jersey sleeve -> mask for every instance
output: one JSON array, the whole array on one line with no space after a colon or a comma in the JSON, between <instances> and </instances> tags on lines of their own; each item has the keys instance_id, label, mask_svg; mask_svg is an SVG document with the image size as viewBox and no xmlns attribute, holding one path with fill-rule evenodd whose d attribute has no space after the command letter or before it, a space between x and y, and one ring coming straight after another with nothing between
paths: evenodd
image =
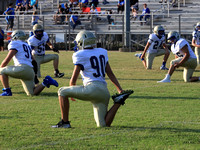
<instances>
[{"instance_id":1,"label":"jersey sleeve","mask_svg":"<svg viewBox=\"0 0 200 150\"><path fill-rule=\"evenodd\" d=\"M153 34L150 34L149 37L148 42L151 43L154 41L154 37Z\"/></svg>"},{"instance_id":2,"label":"jersey sleeve","mask_svg":"<svg viewBox=\"0 0 200 150\"><path fill-rule=\"evenodd\" d=\"M18 51L20 50L20 44L17 43L19 42L13 41L11 42L10 42L8 46L8 50L12 50L10 49Z\"/></svg>"},{"instance_id":3,"label":"jersey sleeve","mask_svg":"<svg viewBox=\"0 0 200 150\"><path fill-rule=\"evenodd\" d=\"M81 67L81 70L84 70L84 58L79 52L75 52L72 57L74 65L77 65Z\"/></svg>"},{"instance_id":4,"label":"jersey sleeve","mask_svg":"<svg viewBox=\"0 0 200 150\"><path fill-rule=\"evenodd\" d=\"M186 40L182 40L182 42L181 40L178 46L178 49L181 50L186 44L187 46L187 44Z\"/></svg>"},{"instance_id":5,"label":"jersey sleeve","mask_svg":"<svg viewBox=\"0 0 200 150\"><path fill-rule=\"evenodd\" d=\"M195 31L193 31L192 35L193 39L197 39L197 32Z\"/></svg>"}]
</instances>

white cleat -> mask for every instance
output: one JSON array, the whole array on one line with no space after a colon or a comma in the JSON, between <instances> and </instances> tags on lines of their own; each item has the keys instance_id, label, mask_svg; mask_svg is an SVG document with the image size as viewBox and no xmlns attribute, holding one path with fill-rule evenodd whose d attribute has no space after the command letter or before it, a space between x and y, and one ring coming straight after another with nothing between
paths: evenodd
<instances>
[{"instance_id":1,"label":"white cleat","mask_svg":"<svg viewBox=\"0 0 200 150\"><path fill-rule=\"evenodd\" d=\"M160 81L157 81L157 83L170 83L172 81L169 79L164 79Z\"/></svg>"}]
</instances>

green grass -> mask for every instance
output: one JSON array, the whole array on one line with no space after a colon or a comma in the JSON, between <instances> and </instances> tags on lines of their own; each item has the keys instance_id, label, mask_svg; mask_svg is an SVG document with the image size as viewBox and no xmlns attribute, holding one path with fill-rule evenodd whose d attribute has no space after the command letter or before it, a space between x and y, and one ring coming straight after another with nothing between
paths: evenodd
<instances>
[{"instance_id":1,"label":"green grass","mask_svg":"<svg viewBox=\"0 0 200 150\"><path fill-rule=\"evenodd\" d=\"M155 58L152 70L145 70L142 65L141 61L134 57L134 53L109 52L109 60L114 72L118 78L121 85L124 89L132 89L136 92L127 100L125 105L120 108L113 122L112 127L108 128L97 128L93 116L92 103L80 101L70 102L70 118L72 129L54 129L50 126L56 124L60 118L60 110L57 95L58 88L54 87L46 88L39 96L29 97L24 92L20 81L15 79L10 78L10 84L13 93L13 97L0 97L0 150L9 149L35 149L39 150L48 149L53 149L92 150L97 149L106 150L104 149L139 150L178 150L195 150L200 149L200 83L184 83L182 76L182 69L177 70L172 77L172 83L158 84L157 81L163 79L167 71L163 71L159 70L163 57ZM64 78L57 79L60 87L68 85L73 69L72 58L72 52L60 52L60 64L59 69L65 73ZM53 75L53 71L52 62L42 65L40 82L42 82L42 78L47 75ZM111 95L117 92L113 84L106 78ZM7 51L0 53L0 58L1 62L5 58ZM200 76L200 66L194 74L196 76ZM171 55L166 67L169 67L169 62L175 57ZM82 84L82 80L78 79L78 84ZM110 100L109 108L114 103Z\"/></svg>"}]
</instances>

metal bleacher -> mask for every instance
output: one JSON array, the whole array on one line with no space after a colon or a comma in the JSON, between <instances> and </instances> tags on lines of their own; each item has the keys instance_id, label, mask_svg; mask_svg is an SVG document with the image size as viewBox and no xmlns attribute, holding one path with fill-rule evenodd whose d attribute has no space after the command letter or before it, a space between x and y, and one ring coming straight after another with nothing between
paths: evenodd
<instances>
[{"instance_id":1,"label":"metal bleacher","mask_svg":"<svg viewBox=\"0 0 200 150\"><path fill-rule=\"evenodd\" d=\"M148 7L151 11L151 18L148 23L148 24L141 26L138 18L136 21L130 18L130 25L131 39L138 42L145 38L141 36L148 36L148 34L152 32L152 30L155 25L163 25L167 33L171 30L176 30L185 35L191 35L193 28L194 24L200 21L200 17L198 13L200 6L200 0L177 0L177 4L175 8L169 3L159 3L160 0L139 0L139 6L138 17L141 13L143 8L143 4L146 3ZM82 25L77 27L73 32L72 28L71 30L68 21L64 24L54 24L53 16L56 12L58 8L58 4L68 2L68 0L39 0L39 6L38 10L40 18L39 23L43 25L47 33L54 35L62 34L69 35L70 33L72 40L74 37L80 30L85 29L90 30L101 37L105 35L110 35L112 36L119 35L123 36L123 30L124 26L123 15L125 14L117 14L117 4L118 0L108 0L110 4L102 4L103 0L99 0L99 5L97 6L101 8L101 12L99 15L102 19L98 21L95 20L95 15L93 15L92 19L88 19L88 14L79 14L81 19ZM14 29L22 29L27 33L32 30L31 22L32 14L32 10L27 14L20 14L16 13ZM114 19L115 23L114 25L109 24L106 18L107 14L105 14L106 10L113 10L112 18ZM5 16L0 16L0 22L2 28L6 27ZM81 12L77 5L77 7L73 8L73 11ZM130 15L132 14L130 10Z\"/></svg>"}]
</instances>

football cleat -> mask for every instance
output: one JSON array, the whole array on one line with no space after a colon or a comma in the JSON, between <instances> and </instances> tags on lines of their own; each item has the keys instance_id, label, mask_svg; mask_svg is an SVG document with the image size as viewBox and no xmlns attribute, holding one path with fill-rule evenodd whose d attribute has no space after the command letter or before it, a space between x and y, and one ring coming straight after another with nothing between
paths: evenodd
<instances>
[{"instance_id":1,"label":"football cleat","mask_svg":"<svg viewBox=\"0 0 200 150\"><path fill-rule=\"evenodd\" d=\"M168 68L162 65L160 68L160 70L170 70Z\"/></svg>"},{"instance_id":2,"label":"football cleat","mask_svg":"<svg viewBox=\"0 0 200 150\"><path fill-rule=\"evenodd\" d=\"M1 96L12 96L11 88L4 88L2 89L3 93L1 94L0 95Z\"/></svg>"},{"instance_id":3,"label":"football cleat","mask_svg":"<svg viewBox=\"0 0 200 150\"><path fill-rule=\"evenodd\" d=\"M143 53L137 53L136 55L135 53L135 57L136 57L140 58L142 54Z\"/></svg>"},{"instance_id":4,"label":"football cleat","mask_svg":"<svg viewBox=\"0 0 200 150\"><path fill-rule=\"evenodd\" d=\"M60 78L64 76L64 73L57 73L53 74L56 75L54 76Z\"/></svg>"},{"instance_id":5,"label":"football cleat","mask_svg":"<svg viewBox=\"0 0 200 150\"><path fill-rule=\"evenodd\" d=\"M44 80L43 81L43 85L47 87L48 88L51 86L49 85L53 85L57 87L58 87L58 82L50 77L51 76L46 76Z\"/></svg>"},{"instance_id":6,"label":"football cleat","mask_svg":"<svg viewBox=\"0 0 200 150\"><path fill-rule=\"evenodd\" d=\"M50 126L53 128L71 128L70 122L69 121L65 122L63 120L59 121L56 125Z\"/></svg>"},{"instance_id":7,"label":"football cleat","mask_svg":"<svg viewBox=\"0 0 200 150\"><path fill-rule=\"evenodd\" d=\"M119 95L118 93L112 96L112 98L115 104L116 103L124 105L125 103L125 101L129 96L130 95L135 91L132 90L126 90L121 93Z\"/></svg>"}]
</instances>

